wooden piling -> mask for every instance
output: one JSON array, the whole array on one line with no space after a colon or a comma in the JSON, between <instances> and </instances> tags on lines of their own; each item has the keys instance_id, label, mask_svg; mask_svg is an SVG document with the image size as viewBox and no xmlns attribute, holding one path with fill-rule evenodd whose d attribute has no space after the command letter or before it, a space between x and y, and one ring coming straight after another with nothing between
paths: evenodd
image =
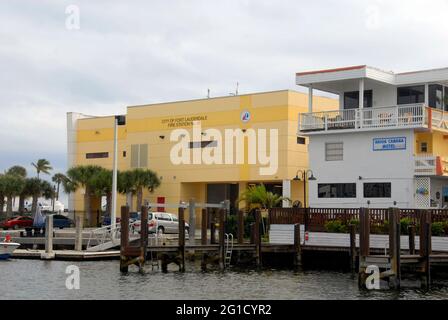
<instances>
[{"instance_id":1,"label":"wooden piling","mask_svg":"<svg viewBox=\"0 0 448 320\"><path fill-rule=\"evenodd\" d=\"M75 242L75 250L78 251L82 251L82 241L83 237L82 236L83 224L83 220L81 216L76 216L76 222L75 220L76 225Z\"/></svg>"},{"instance_id":2,"label":"wooden piling","mask_svg":"<svg viewBox=\"0 0 448 320\"><path fill-rule=\"evenodd\" d=\"M201 231L201 244L203 245L207 245L207 236L208 216L207 209L203 207L202 212ZM204 272L205 271L207 266L207 260L208 256L206 252L202 252L201 264L201 268Z\"/></svg>"},{"instance_id":3,"label":"wooden piling","mask_svg":"<svg viewBox=\"0 0 448 320\"><path fill-rule=\"evenodd\" d=\"M350 265L352 272L354 272L356 267L356 258L357 254L356 245L356 226L352 224L350 226L349 224L350 238Z\"/></svg>"},{"instance_id":4,"label":"wooden piling","mask_svg":"<svg viewBox=\"0 0 448 320\"><path fill-rule=\"evenodd\" d=\"M400 288L401 277L400 256L400 210L397 208L389 208L388 212L389 228L389 253L391 273L389 277L389 287L396 289Z\"/></svg>"},{"instance_id":5,"label":"wooden piling","mask_svg":"<svg viewBox=\"0 0 448 320\"><path fill-rule=\"evenodd\" d=\"M179 255L180 259L179 264L179 270L182 272L186 271L185 270L185 222L184 209L181 205L178 210L179 230L179 238L178 242L179 250Z\"/></svg>"},{"instance_id":6,"label":"wooden piling","mask_svg":"<svg viewBox=\"0 0 448 320\"><path fill-rule=\"evenodd\" d=\"M45 225L45 250L46 251L41 254L41 259L48 260L53 259L55 258L55 254L53 250L53 232L54 234L53 227L53 214L49 214L46 218Z\"/></svg>"},{"instance_id":7,"label":"wooden piling","mask_svg":"<svg viewBox=\"0 0 448 320\"><path fill-rule=\"evenodd\" d=\"M259 209L258 208L255 212L254 236L254 240L256 248L256 263L257 267L262 267L261 245L260 223L261 221L261 213Z\"/></svg>"},{"instance_id":8,"label":"wooden piling","mask_svg":"<svg viewBox=\"0 0 448 320\"><path fill-rule=\"evenodd\" d=\"M120 249L120 271L123 272L128 272L128 258L125 254L127 249L129 245L129 207L125 206L121 206L121 220L120 222L121 226Z\"/></svg>"},{"instance_id":9,"label":"wooden piling","mask_svg":"<svg viewBox=\"0 0 448 320\"><path fill-rule=\"evenodd\" d=\"M220 209L218 213L219 217L219 265L222 271L225 267L225 247L224 249L225 243L225 213L224 209Z\"/></svg>"},{"instance_id":10,"label":"wooden piling","mask_svg":"<svg viewBox=\"0 0 448 320\"><path fill-rule=\"evenodd\" d=\"M411 255L415 255L415 227L416 226L412 225L408 227L409 245L409 254Z\"/></svg>"},{"instance_id":11,"label":"wooden piling","mask_svg":"<svg viewBox=\"0 0 448 320\"><path fill-rule=\"evenodd\" d=\"M420 272L423 279L422 284L427 287L429 287L431 282L430 265L430 257L432 249L432 245L431 241L432 236L431 231L431 224L432 224L430 211L426 210L419 210L420 220L420 257L421 261L420 266Z\"/></svg>"},{"instance_id":12,"label":"wooden piling","mask_svg":"<svg viewBox=\"0 0 448 320\"><path fill-rule=\"evenodd\" d=\"M216 221L215 217L216 215L214 210L213 209L209 211L209 215L210 233L210 243L212 244L216 244Z\"/></svg>"},{"instance_id":13,"label":"wooden piling","mask_svg":"<svg viewBox=\"0 0 448 320\"><path fill-rule=\"evenodd\" d=\"M244 242L244 213L241 209L240 211L239 209L237 218L238 226L238 244L243 244Z\"/></svg>"},{"instance_id":14,"label":"wooden piling","mask_svg":"<svg viewBox=\"0 0 448 320\"><path fill-rule=\"evenodd\" d=\"M364 288L366 285L367 274L366 273L366 259L370 253L370 223L369 208L360 208L359 217L360 222L359 225L360 229L359 234L360 242L359 257L358 282L359 287Z\"/></svg>"},{"instance_id":15,"label":"wooden piling","mask_svg":"<svg viewBox=\"0 0 448 320\"><path fill-rule=\"evenodd\" d=\"M141 211L141 222L140 243L140 255L139 268L140 272L143 272L143 269L146 261L148 244L148 209L146 206L142 206Z\"/></svg>"},{"instance_id":16,"label":"wooden piling","mask_svg":"<svg viewBox=\"0 0 448 320\"><path fill-rule=\"evenodd\" d=\"M300 224L295 224L294 227L294 266L297 268L301 268L302 266L302 258L301 243Z\"/></svg>"}]
</instances>

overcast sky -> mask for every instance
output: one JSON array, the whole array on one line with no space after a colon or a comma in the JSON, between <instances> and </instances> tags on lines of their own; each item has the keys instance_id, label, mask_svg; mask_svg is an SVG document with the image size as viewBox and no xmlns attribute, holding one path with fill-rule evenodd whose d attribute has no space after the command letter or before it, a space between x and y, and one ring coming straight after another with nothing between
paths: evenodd
<instances>
[{"instance_id":1,"label":"overcast sky","mask_svg":"<svg viewBox=\"0 0 448 320\"><path fill-rule=\"evenodd\" d=\"M120 1L5 0L0 2L0 109L1 113L0 144L0 172L17 163L30 169L30 163L40 158L48 158L57 171L66 171L66 112L73 111L102 115L125 112L125 107L129 105L205 97L210 87L212 96L227 95L235 90L236 81L240 82L240 93L282 89L297 89L294 84L294 72L324 68L366 64L393 71L407 71L448 66L448 45L447 36L448 0L369 1L351 0L325 1L265 0L217 1L210 0ZM76 5L80 12L79 29L66 28L73 25L73 11L65 12L69 5Z\"/></svg>"}]
</instances>

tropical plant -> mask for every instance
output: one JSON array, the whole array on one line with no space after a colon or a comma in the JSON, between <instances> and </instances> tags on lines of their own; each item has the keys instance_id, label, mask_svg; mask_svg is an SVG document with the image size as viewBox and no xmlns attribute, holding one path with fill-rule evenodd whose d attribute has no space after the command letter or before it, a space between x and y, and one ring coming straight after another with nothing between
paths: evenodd
<instances>
[{"instance_id":1,"label":"tropical plant","mask_svg":"<svg viewBox=\"0 0 448 320\"><path fill-rule=\"evenodd\" d=\"M25 179L27 176L27 171L24 167L16 165L8 169L6 173L8 174L15 175L21 177ZM19 196L19 207L18 209L19 213L23 213L24 212L24 208L25 198L28 196L22 192Z\"/></svg>"},{"instance_id":2,"label":"tropical plant","mask_svg":"<svg viewBox=\"0 0 448 320\"><path fill-rule=\"evenodd\" d=\"M342 221L338 220L332 220L334 221L329 221L325 223L325 228L327 232L334 233L346 233L347 231L347 227Z\"/></svg>"},{"instance_id":3,"label":"tropical plant","mask_svg":"<svg viewBox=\"0 0 448 320\"><path fill-rule=\"evenodd\" d=\"M102 197L103 195L106 196L106 215L110 216L112 203L112 177L113 173L112 170L105 169L101 168L103 169L97 171L92 178L92 182L93 192L96 196Z\"/></svg>"},{"instance_id":4,"label":"tropical plant","mask_svg":"<svg viewBox=\"0 0 448 320\"><path fill-rule=\"evenodd\" d=\"M136 203L138 211L142 207L143 201L143 190L146 189L152 193L155 189L159 187L161 183L157 175L154 171L147 169L142 169L138 168L131 171L130 176L132 189L136 190L137 199Z\"/></svg>"},{"instance_id":5,"label":"tropical plant","mask_svg":"<svg viewBox=\"0 0 448 320\"><path fill-rule=\"evenodd\" d=\"M118 191L122 194L126 195L126 200L127 204L129 207L130 212L133 212L133 198L136 194L137 190L135 188L134 178L133 171L126 171L122 172L118 172Z\"/></svg>"},{"instance_id":6,"label":"tropical plant","mask_svg":"<svg viewBox=\"0 0 448 320\"><path fill-rule=\"evenodd\" d=\"M5 176L4 174L0 174L0 221L2 220L4 212L5 199L6 195L5 196L6 185L4 177Z\"/></svg>"},{"instance_id":7,"label":"tropical plant","mask_svg":"<svg viewBox=\"0 0 448 320\"><path fill-rule=\"evenodd\" d=\"M13 199L18 196L19 196L23 189L25 184L25 179L22 177L18 175L10 174L5 174L3 177L4 189L4 194L7 198L7 217L8 217L12 216L13 210Z\"/></svg>"},{"instance_id":8,"label":"tropical plant","mask_svg":"<svg viewBox=\"0 0 448 320\"><path fill-rule=\"evenodd\" d=\"M266 190L265 184L259 184L261 185L251 186L243 192L237 201L240 202L245 201L248 206L253 205L260 207L262 209L268 209L277 207L285 200L292 202L289 198L278 195Z\"/></svg>"},{"instance_id":9,"label":"tropical plant","mask_svg":"<svg viewBox=\"0 0 448 320\"><path fill-rule=\"evenodd\" d=\"M85 189L84 190L84 213L88 220L89 225L93 224L92 223L91 198L94 193L94 176L104 168L94 165L89 165L81 166L83 165L70 168L67 172L67 179L63 182L63 186L66 193L71 193L75 192L81 188Z\"/></svg>"},{"instance_id":10,"label":"tropical plant","mask_svg":"<svg viewBox=\"0 0 448 320\"><path fill-rule=\"evenodd\" d=\"M47 174L49 174L52 169L53 169L51 166L49 161L45 159L40 159L35 163L31 163L33 167L35 167L37 173L37 177L39 180L40 174L41 172Z\"/></svg>"},{"instance_id":11,"label":"tropical plant","mask_svg":"<svg viewBox=\"0 0 448 320\"><path fill-rule=\"evenodd\" d=\"M433 236L443 236L444 234L444 223L442 222L433 222L431 226L431 232Z\"/></svg>"},{"instance_id":12,"label":"tropical plant","mask_svg":"<svg viewBox=\"0 0 448 320\"><path fill-rule=\"evenodd\" d=\"M57 188L56 193L56 200L59 200L60 186L67 178L64 174L60 173L55 173L57 174L53 175L52 180L55 184L56 183Z\"/></svg>"}]
</instances>

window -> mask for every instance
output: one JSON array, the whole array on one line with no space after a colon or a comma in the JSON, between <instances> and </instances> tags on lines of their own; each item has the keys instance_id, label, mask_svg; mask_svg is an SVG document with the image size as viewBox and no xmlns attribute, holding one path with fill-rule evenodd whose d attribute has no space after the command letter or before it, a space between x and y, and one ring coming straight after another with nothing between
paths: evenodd
<instances>
[{"instance_id":1,"label":"window","mask_svg":"<svg viewBox=\"0 0 448 320\"><path fill-rule=\"evenodd\" d=\"M359 108L359 91L354 91L352 92L345 92L344 95L344 109L355 109ZM371 90L368 90L364 91L364 107L367 108L371 108L373 104L372 102L373 100L373 91Z\"/></svg>"},{"instance_id":2,"label":"window","mask_svg":"<svg viewBox=\"0 0 448 320\"><path fill-rule=\"evenodd\" d=\"M391 198L391 183L364 183L364 198Z\"/></svg>"},{"instance_id":3,"label":"window","mask_svg":"<svg viewBox=\"0 0 448 320\"><path fill-rule=\"evenodd\" d=\"M424 85L421 85L417 86L401 87L397 89L397 101L398 105L406 104L423 103L425 102L425 87Z\"/></svg>"},{"instance_id":4,"label":"window","mask_svg":"<svg viewBox=\"0 0 448 320\"><path fill-rule=\"evenodd\" d=\"M123 151L122 155L123 153L123 157L126 157L127 154L126 151Z\"/></svg>"},{"instance_id":5,"label":"window","mask_svg":"<svg viewBox=\"0 0 448 320\"><path fill-rule=\"evenodd\" d=\"M356 198L356 183L337 183L333 184L318 184L318 197L321 198Z\"/></svg>"},{"instance_id":6,"label":"window","mask_svg":"<svg viewBox=\"0 0 448 320\"><path fill-rule=\"evenodd\" d=\"M306 143L306 138L304 137L297 137L297 144L300 144L305 145Z\"/></svg>"},{"instance_id":7,"label":"window","mask_svg":"<svg viewBox=\"0 0 448 320\"><path fill-rule=\"evenodd\" d=\"M429 107L430 107L443 110L444 106L443 95L443 86L441 85L436 84L433 84L429 85Z\"/></svg>"},{"instance_id":8,"label":"window","mask_svg":"<svg viewBox=\"0 0 448 320\"><path fill-rule=\"evenodd\" d=\"M100 152L96 153L86 153L86 159L94 159L107 158L109 157L109 153L107 152Z\"/></svg>"},{"instance_id":9,"label":"window","mask_svg":"<svg viewBox=\"0 0 448 320\"><path fill-rule=\"evenodd\" d=\"M421 142L420 145L420 152L423 153L428 153L428 143L426 142Z\"/></svg>"},{"instance_id":10,"label":"window","mask_svg":"<svg viewBox=\"0 0 448 320\"><path fill-rule=\"evenodd\" d=\"M342 161L343 159L343 144L344 143L341 142L337 143L326 143L325 146L325 160L328 161Z\"/></svg>"},{"instance_id":11,"label":"window","mask_svg":"<svg viewBox=\"0 0 448 320\"><path fill-rule=\"evenodd\" d=\"M444 87L444 105L445 107L444 106L445 111L448 111L448 87Z\"/></svg>"},{"instance_id":12,"label":"window","mask_svg":"<svg viewBox=\"0 0 448 320\"><path fill-rule=\"evenodd\" d=\"M199 142L190 142L188 147L192 149L195 148L217 147L217 141L201 141Z\"/></svg>"},{"instance_id":13,"label":"window","mask_svg":"<svg viewBox=\"0 0 448 320\"><path fill-rule=\"evenodd\" d=\"M148 165L148 144L137 144L135 145L131 145L131 168L138 168L147 167Z\"/></svg>"}]
</instances>

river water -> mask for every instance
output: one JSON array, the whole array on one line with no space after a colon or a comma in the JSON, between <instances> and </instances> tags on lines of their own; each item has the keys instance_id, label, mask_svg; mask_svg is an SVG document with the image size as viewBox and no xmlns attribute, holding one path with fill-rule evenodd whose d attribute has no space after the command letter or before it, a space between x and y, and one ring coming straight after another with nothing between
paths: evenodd
<instances>
[{"instance_id":1,"label":"river water","mask_svg":"<svg viewBox=\"0 0 448 320\"><path fill-rule=\"evenodd\" d=\"M249 270L241 271L234 270L201 272L196 265L187 265L187 273L178 273L174 264L168 274L156 270L152 271L149 265L146 274L139 274L136 269L131 268L129 274L119 274L119 261L71 262L60 261L16 260L0 261L0 299L148 299L152 300L181 299L250 299L254 300L263 299L394 299L448 299L448 281L439 281L428 291L419 289L413 281L407 284L405 289L398 291L381 290L377 291L358 290L357 278L350 273L343 273L327 271L315 271L265 270L261 271ZM66 268L71 265L78 266L80 273L80 290L70 290L66 289Z\"/></svg>"}]
</instances>

